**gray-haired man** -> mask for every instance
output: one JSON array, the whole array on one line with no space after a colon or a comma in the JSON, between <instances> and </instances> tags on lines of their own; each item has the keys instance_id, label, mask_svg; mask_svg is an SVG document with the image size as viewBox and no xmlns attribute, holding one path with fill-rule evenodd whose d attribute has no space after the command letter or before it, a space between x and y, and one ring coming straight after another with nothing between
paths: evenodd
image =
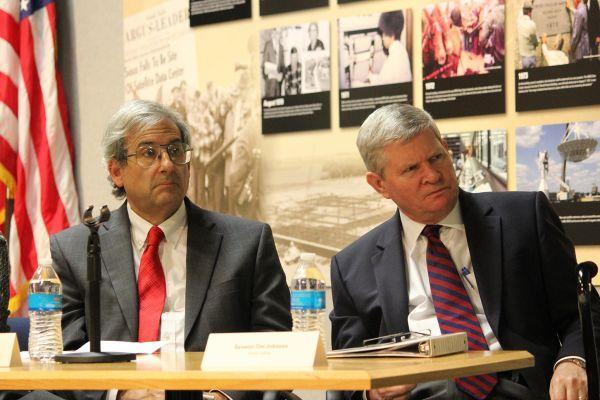
<instances>
[{"instance_id":1,"label":"gray-haired man","mask_svg":"<svg viewBox=\"0 0 600 400\"><path fill-rule=\"evenodd\" d=\"M203 351L209 334L213 332L272 331L291 329L289 293L270 229L267 225L200 209L185 198L190 174L190 137L186 123L181 117L160 104L148 101L134 100L124 105L111 119L103 139L104 155L116 197L127 197L125 202L99 230L102 264L101 305L102 320L101 335L102 340L143 341L160 339L160 315L165 312L183 313L184 348L188 351ZM76 349L87 341L85 317L86 257L87 228L80 225L54 235L51 239L51 249L55 267L63 285L63 334L65 350ZM164 393L119 391L119 398L162 398ZM261 397L257 392L228 393L233 399ZM217 399L224 395L213 392Z\"/></svg>"},{"instance_id":2,"label":"gray-haired man","mask_svg":"<svg viewBox=\"0 0 600 400\"><path fill-rule=\"evenodd\" d=\"M366 180L382 196L395 202L399 211L390 219L363 236L333 258L331 268L334 309L331 314L333 348L343 348L362 345L364 339L408 331L443 333L467 331L470 350L527 350L535 356L535 367L506 373L481 375L419 385L404 385L369 392L370 399L539 399L587 399L587 383L584 366L582 340L577 307L574 247L565 235L559 220L542 193L511 192L471 194L459 189L446 144L428 113L409 105L388 105L373 112L360 127L357 144L368 170ZM361 392L347 395L362 397Z\"/></svg>"}]
</instances>

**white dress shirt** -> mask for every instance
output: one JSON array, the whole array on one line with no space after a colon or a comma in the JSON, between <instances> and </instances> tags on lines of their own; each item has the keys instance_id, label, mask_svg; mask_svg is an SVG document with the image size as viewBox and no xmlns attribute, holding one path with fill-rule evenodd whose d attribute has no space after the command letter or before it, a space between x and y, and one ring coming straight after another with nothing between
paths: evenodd
<instances>
[{"instance_id":1,"label":"white dress shirt","mask_svg":"<svg viewBox=\"0 0 600 400\"><path fill-rule=\"evenodd\" d=\"M402 224L402 242L406 260L409 306L408 324L410 331L423 332L431 332L434 336L441 333L434 306L430 288L426 262L426 252L428 240L421 233L425 225L412 220L400 211L400 216ZM448 249L471 302L490 350L501 350L501 347L491 328L485 315L473 270L464 226L458 202L448 216L437 224L443 226L440 230L440 239ZM460 272L464 266L469 272L466 277Z\"/></svg>"},{"instance_id":2,"label":"white dress shirt","mask_svg":"<svg viewBox=\"0 0 600 400\"><path fill-rule=\"evenodd\" d=\"M186 264L188 220L184 202L173 215L158 226L163 232L166 238L159 244L159 255L165 276L166 290L166 297L163 312L185 312ZM131 228L131 239L136 280L138 276L140 261L146 246L147 235L153 225L145 220L134 212L128 202L127 206Z\"/></svg>"}]
</instances>

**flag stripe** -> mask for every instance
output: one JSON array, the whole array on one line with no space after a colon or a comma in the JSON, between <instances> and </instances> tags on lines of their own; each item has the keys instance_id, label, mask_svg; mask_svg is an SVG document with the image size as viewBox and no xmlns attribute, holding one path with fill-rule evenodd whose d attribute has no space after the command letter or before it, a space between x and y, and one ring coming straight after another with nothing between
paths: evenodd
<instances>
[{"instance_id":1,"label":"flag stripe","mask_svg":"<svg viewBox=\"0 0 600 400\"><path fill-rule=\"evenodd\" d=\"M24 168L20 161L17 164L17 178L19 183L16 188L13 216L14 225L11 222L11 239L13 235L13 226L16 227L20 252L16 252L9 249L9 253L16 262L18 256L18 263L11 262L11 265L20 265L26 277L30 278L34 271L37 263L37 253L31 220L26 208L26 204L25 200L27 196L26 190L27 186L24 178L25 174ZM12 245L15 241L11 240ZM20 271L16 271L18 274Z\"/></svg>"},{"instance_id":2,"label":"flag stripe","mask_svg":"<svg viewBox=\"0 0 600 400\"><path fill-rule=\"evenodd\" d=\"M21 68L23 76L23 80L27 93L30 109L29 129L30 137L33 142L39 170L41 187L41 212L48 231L53 232L62 227L69 226L64 207L59 197L54 177L52 162L50 157L47 133L45 128L46 124L46 112L43 102L43 96L38 73L34 57L34 46L31 25L28 19L21 22Z\"/></svg>"},{"instance_id":3,"label":"flag stripe","mask_svg":"<svg viewBox=\"0 0 600 400\"><path fill-rule=\"evenodd\" d=\"M0 102L0 121L2 121L0 124L0 137L4 140L6 145L16 154L18 150L18 121L16 117L8 107L5 103ZM0 158L0 163L4 162L4 158Z\"/></svg>"},{"instance_id":4,"label":"flag stripe","mask_svg":"<svg viewBox=\"0 0 600 400\"><path fill-rule=\"evenodd\" d=\"M0 39L9 43L14 50L18 55L19 51L19 35L18 37L19 29L18 24L13 17L13 16L3 9L0 8Z\"/></svg>"},{"instance_id":5,"label":"flag stripe","mask_svg":"<svg viewBox=\"0 0 600 400\"><path fill-rule=\"evenodd\" d=\"M0 39L0 72L8 76L11 80L15 86L18 86L19 78L19 59L18 55L13 48L5 41Z\"/></svg>"},{"instance_id":6,"label":"flag stripe","mask_svg":"<svg viewBox=\"0 0 600 400\"><path fill-rule=\"evenodd\" d=\"M0 102L4 103L11 111L14 115L18 115L18 89L14 82L4 73L0 72Z\"/></svg>"},{"instance_id":7,"label":"flag stripe","mask_svg":"<svg viewBox=\"0 0 600 400\"><path fill-rule=\"evenodd\" d=\"M55 75L58 97L58 105L62 122L62 126L65 139L67 143L70 155L71 165L72 170L74 167L74 159L75 155L74 151L74 147L69 126L66 98L64 92L62 79L57 69ZM56 32L56 8L54 3L50 3L47 7L48 18L52 32L54 45L56 46L57 41ZM76 218L79 218L78 214Z\"/></svg>"},{"instance_id":8,"label":"flag stripe","mask_svg":"<svg viewBox=\"0 0 600 400\"><path fill-rule=\"evenodd\" d=\"M33 232L35 249L40 259L49 257L49 238L47 226L44 219L43 210L43 198L40 170L36 156L33 142L29 135L25 135L19 134L19 156L17 166L17 186L23 186L27 188L24 192L17 191L15 195L15 203L23 204L22 211L27 213L30 224L30 228ZM20 95L19 114L20 112L19 125L19 132L29 132L28 124L31 119L31 113L27 99L27 94ZM15 206L15 213L19 210ZM31 276L27 274L27 279Z\"/></svg>"},{"instance_id":9,"label":"flag stripe","mask_svg":"<svg viewBox=\"0 0 600 400\"><path fill-rule=\"evenodd\" d=\"M54 39L51 27L51 21L46 8L35 14L30 18L32 33L37 40L34 41L34 52L36 65L38 73L44 109L46 113L46 120L45 131L48 138L48 152L51 164L50 175L55 178L54 183L57 189L56 198L53 198L57 205L63 208L67 219L66 224L75 223L78 219L78 207L77 198L72 191L67 190L73 185L74 179L70 152L63 128L63 124L58 105L59 101L58 97L54 53ZM60 220L56 225L48 228L50 235L66 226ZM71 211L72 215L67 216L67 210Z\"/></svg>"},{"instance_id":10,"label":"flag stripe","mask_svg":"<svg viewBox=\"0 0 600 400\"><path fill-rule=\"evenodd\" d=\"M4 167L11 176L13 180L16 173L16 163L18 157L16 153L11 147L7 140L0 136L0 160L3 160L0 164L0 169ZM3 179L3 175L0 171L0 179L12 190L14 190L14 181L11 185L7 178Z\"/></svg>"}]
</instances>

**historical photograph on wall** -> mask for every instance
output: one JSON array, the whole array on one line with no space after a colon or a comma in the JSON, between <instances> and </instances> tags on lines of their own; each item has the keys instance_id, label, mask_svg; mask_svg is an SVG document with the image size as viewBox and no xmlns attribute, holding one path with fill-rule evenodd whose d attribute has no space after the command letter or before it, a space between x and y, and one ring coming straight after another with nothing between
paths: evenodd
<instances>
[{"instance_id":1,"label":"historical photograph on wall","mask_svg":"<svg viewBox=\"0 0 600 400\"><path fill-rule=\"evenodd\" d=\"M339 110L341 127L359 126L374 109L390 103L413 103L412 80L412 15L410 10L397 10L368 15L340 18L338 22L339 62Z\"/></svg>"},{"instance_id":2,"label":"historical photograph on wall","mask_svg":"<svg viewBox=\"0 0 600 400\"><path fill-rule=\"evenodd\" d=\"M523 111L600 104L600 9L598 0L519 0L515 9L517 25L517 38L515 76L516 111Z\"/></svg>"},{"instance_id":3,"label":"historical photograph on wall","mask_svg":"<svg viewBox=\"0 0 600 400\"><path fill-rule=\"evenodd\" d=\"M505 130L497 129L445 134L442 135L448 145L449 152L452 158L460 188L469 192L507 191L507 135Z\"/></svg>"},{"instance_id":4,"label":"historical photograph on wall","mask_svg":"<svg viewBox=\"0 0 600 400\"><path fill-rule=\"evenodd\" d=\"M424 108L436 118L455 117L501 113L505 113L505 84L504 71L505 49L505 7L504 0L456 0L425 6L422 12L423 101Z\"/></svg>"},{"instance_id":5,"label":"historical photograph on wall","mask_svg":"<svg viewBox=\"0 0 600 400\"><path fill-rule=\"evenodd\" d=\"M330 41L329 24L326 20L264 30L260 32L262 132L266 134L271 133L326 129L330 128L330 88L331 84L330 69Z\"/></svg>"},{"instance_id":6,"label":"historical photograph on wall","mask_svg":"<svg viewBox=\"0 0 600 400\"><path fill-rule=\"evenodd\" d=\"M141 12L126 17L123 22L124 40L125 100L138 98L152 100L168 105L181 112L185 117L185 110L181 107L185 102L185 96L188 91L194 90L197 86L197 65L195 39L189 25L187 0L170 0ZM160 25L162 29L155 29Z\"/></svg>"},{"instance_id":7,"label":"historical photograph on wall","mask_svg":"<svg viewBox=\"0 0 600 400\"><path fill-rule=\"evenodd\" d=\"M271 224L281 261L288 277L292 276L298 264L301 252L315 252L317 263L329 285L329 269L331 257L365 233L394 215L396 207L392 202L383 198L368 185L365 179L366 170L357 152L352 148L352 152L344 153L328 152L326 156L315 154L283 157L274 155L264 162L263 184L264 188L264 218Z\"/></svg>"},{"instance_id":8,"label":"historical photograph on wall","mask_svg":"<svg viewBox=\"0 0 600 400\"><path fill-rule=\"evenodd\" d=\"M269 15L293 11L303 10L312 8L328 6L330 0L260 0L260 15Z\"/></svg>"},{"instance_id":9,"label":"historical photograph on wall","mask_svg":"<svg viewBox=\"0 0 600 400\"><path fill-rule=\"evenodd\" d=\"M598 187L600 180L600 150L597 145L600 138L600 121L594 121L535 126L519 127L516 132L517 152L517 189L542 191L547 195L561 219L568 235L576 245L585 245L600 244L600 194Z\"/></svg>"},{"instance_id":10,"label":"historical photograph on wall","mask_svg":"<svg viewBox=\"0 0 600 400\"><path fill-rule=\"evenodd\" d=\"M251 8L252 4L251 0L189 0L189 12L190 26L197 26L248 18L251 18Z\"/></svg>"}]
</instances>

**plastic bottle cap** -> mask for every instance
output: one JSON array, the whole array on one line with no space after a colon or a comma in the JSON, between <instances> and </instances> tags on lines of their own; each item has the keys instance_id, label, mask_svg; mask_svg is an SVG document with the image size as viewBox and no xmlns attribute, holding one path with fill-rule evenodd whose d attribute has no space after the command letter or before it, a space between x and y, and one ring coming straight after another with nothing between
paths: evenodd
<instances>
[{"instance_id":1,"label":"plastic bottle cap","mask_svg":"<svg viewBox=\"0 0 600 400\"><path fill-rule=\"evenodd\" d=\"M53 266L53 260L50 258L44 258L39 261L39 265L48 265Z\"/></svg>"},{"instance_id":2,"label":"plastic bottle cap","mask_svg":"<svg viewBox=\"0 0 600 400\"><path fill-rule=\"evenodd\" d=\"M314 262L315 257L315 253L311 253L305 252L303 253L301 253L300 258L301 261L308 262Z\"/></svg>"}]
</instances>

